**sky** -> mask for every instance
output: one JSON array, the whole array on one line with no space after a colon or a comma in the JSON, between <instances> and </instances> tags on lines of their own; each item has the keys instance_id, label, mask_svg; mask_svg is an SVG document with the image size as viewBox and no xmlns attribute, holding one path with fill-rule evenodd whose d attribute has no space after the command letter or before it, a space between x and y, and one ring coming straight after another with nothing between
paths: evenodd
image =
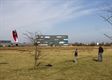
<instances>
[{"instance_id":1,"label":"sky","mask_svg":"<svg viewBox=\"0 0 112 80\"><path fill-rule=\"evenodd\" d=\"M108 38L103 35L103 34L107 33L106 34L112 35L112 26L102 19L100 16L104 15L105 12L103 11L110 6L111 6L112 0L0 0L0 40L11 40L12 42L14 41L12 37L12 30L17 30L19 39L19 42L25 42L27 41L24 35L22 34L29 32L33 32L31 33L38 32L44 35L68 35L69 37L69 41L70 43L79 42L87 43L92 42L112 42Z\"/></svg>"}]
</instances>

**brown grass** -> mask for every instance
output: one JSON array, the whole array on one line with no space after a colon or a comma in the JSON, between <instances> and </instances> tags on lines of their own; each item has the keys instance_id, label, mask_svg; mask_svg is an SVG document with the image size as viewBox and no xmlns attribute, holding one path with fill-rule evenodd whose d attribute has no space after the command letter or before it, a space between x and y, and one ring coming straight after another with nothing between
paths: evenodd
<instances>
[{"instance_id":1,"label":"brown grass","mask_svg":"<svg viewBox=\"0 0 112 80\"><path fill-rule=\"evenodd\" d=\"M112 80L112 47L109 46L105 47L104 48L105 51L103 55L103 62L97 62L92 59L97 59L97 54L98 48L96 45L95 47L89 46L76 46L74 47L42 47L38 48L41 50L41 55L40 62L41 62L40 66L36 69L34 69L34 47L22 47L4 48L0 48L0 80ZM74 48L78 48L79 51L78 64L74 64L73 62L73 58ZM51 66L45 66L49 64L53 65Z\"/></svg>"}]
</instances>

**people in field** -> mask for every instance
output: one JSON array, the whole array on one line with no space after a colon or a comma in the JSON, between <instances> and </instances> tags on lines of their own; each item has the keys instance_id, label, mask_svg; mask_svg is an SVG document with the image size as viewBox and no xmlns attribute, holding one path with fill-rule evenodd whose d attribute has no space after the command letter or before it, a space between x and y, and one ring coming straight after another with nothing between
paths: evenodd
<instances>
[{"instance_id":1,"label":"people in field","mask_svg":"<svg viewBox=\"0 0 112 80\"><path fill-rule=\"evenodd\" d=\"M78 61L77 62L78 56L78 49L75 49L74 56L74 62L77 63Z\"/></svg>"},{"instance_id":2,"label":"people in field","mask_svg":"<svg viewBox=\"0 0 112 80\"><path fill-rule=\"evenodd\" d=\"M98 50L98 61L101 62L102 62L103 58L102 60L102 55L104 51L104 49L100 46Z\"/></svg>"}]
</instances>

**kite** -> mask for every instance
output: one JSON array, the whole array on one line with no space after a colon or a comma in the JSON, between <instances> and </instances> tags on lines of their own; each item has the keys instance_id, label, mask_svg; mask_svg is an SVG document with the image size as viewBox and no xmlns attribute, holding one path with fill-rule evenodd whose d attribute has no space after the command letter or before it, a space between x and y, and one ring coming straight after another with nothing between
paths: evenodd
<instances>
[{"instance_id":1,"label":"kite","mask_svg":"<svg viewBox=\"0 0 112 80\"><path fill-rule=\"evenodd\" d=\"M13 30L12 33L13 38L16 43L18 43L18 35L16 30Z\"/></svg>"}]
</instances>

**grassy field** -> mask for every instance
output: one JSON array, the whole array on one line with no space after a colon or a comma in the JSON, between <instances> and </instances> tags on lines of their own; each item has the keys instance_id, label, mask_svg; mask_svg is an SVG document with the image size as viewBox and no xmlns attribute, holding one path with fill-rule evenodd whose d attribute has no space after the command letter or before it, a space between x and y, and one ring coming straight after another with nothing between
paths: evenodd
<instances>
[{"instance_id":1,"label":"grassy field","mask_svg":"<svg viewBox=\"0 0 112 80\"><path fill-rule=\"evenodd\" d=\"M93 60L96 59L97 59L97 55L98 47L93 47L81 46L83 47L78 46L80 47L64 47L46 48L40 48L41 54L40 62L41 64L37 67L39 68L34 69L34 48L32 47L27 47L9 48L0 48L0 80L112 80L112 47L104 47L103 62L97 62ZM78 48L79 52L78 62L76 65L73 61L73 58L74 48ZM52 66L53 67L46 66L47 64L51 64Z\"/></svg>"}]
</instances>

